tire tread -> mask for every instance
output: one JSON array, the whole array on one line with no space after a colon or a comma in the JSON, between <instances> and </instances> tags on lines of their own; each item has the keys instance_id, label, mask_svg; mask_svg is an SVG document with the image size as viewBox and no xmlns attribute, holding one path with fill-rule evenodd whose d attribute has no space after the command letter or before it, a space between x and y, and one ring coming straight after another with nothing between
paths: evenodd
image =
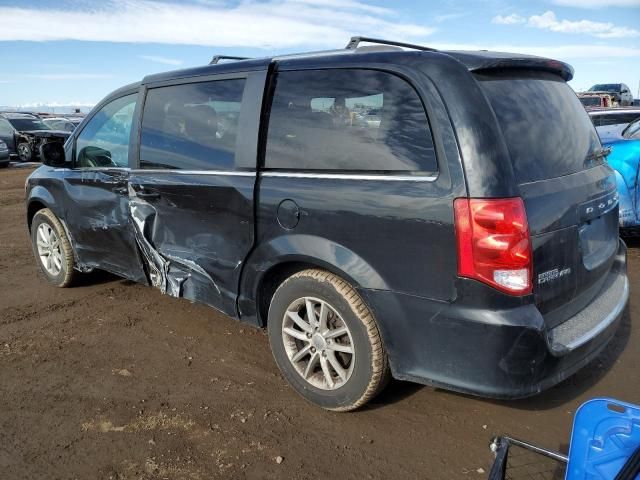
<instances>
[{"instance_id":1,"label":"tire tread","mask_svg":"<svg viewBox=\"0 0 640 480\"><path fill-rule=\"evenodd\" d=\"M32 221L32 226L39 216L44 217L49 224L55 228L62 244L63 256L65 263L65 275L63 279L60 283L54 284L58 287L63 288L69 287L72 283L75 277L73 249L67 236L66 231L61 223L54 213L47 207L36 212ZM50 277L44 272L43 267L38 258L37 247L34 243L33 247L39 267L48 279Z\"/></svg>"},{"instance_id":2,"label":"tire tread","mask_svg":"<svg viewBox=\"0 0 640 480\"><path fill-rule=\"evenodd\" d=\"M391 376L388 358L377 324L371 311L357 292L348 282L328 271L320 269L308 269L296 273L289 277L278 287L277 291L290 282L303 278L312 278L318 281L329 283L347 302L356 316L365 325L372 352L372 374L369 384L360 398L348 405L328 409L333 411L344 412L357 409L368 402L385 388Z\"/></svg>"}]
</instances>

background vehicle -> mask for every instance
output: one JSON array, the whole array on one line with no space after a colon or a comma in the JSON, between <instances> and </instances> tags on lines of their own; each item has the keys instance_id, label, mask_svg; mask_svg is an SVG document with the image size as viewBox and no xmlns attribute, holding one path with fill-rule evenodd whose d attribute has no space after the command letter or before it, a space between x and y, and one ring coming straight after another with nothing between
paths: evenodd
<instances>
[{"instance_id":1,"label":"background vehicle","mask_svg":"<svg viewBox=\"0 0 640 480\"><path fill-rule=\"evenodd\" d=\"M603 145L611 147L611 152L607 158L607 162L615 170L617 187L620 198L620 213L619 220L622 233L628 235L640 233L640 187L638 183L640 178L640 117L621 129L603 129L607 127L597 128Z\"/></svg>"},{"instance_id":2,"label":"background vehicle","mask_svg":"<svg viewBox=\"0 0 640 480\"><path fill-rule=\"evenodd\" d=\"M77 126L82 122L82 118L75 118L53 117L43 119L43 121L47 126L53 130L65 131L69 132L73 132Z\"/></svg>"},{"instance_id":3,"label":"background vehicle","mask_svg":"<svg viewBox=\"0 0 640 480\"><path fill-rule=\"evenodd\" d=\"M640 117L640 108L630 107L623 108L597 108L589 109L588 113L595 127L604 127L614 125L627 125L631 122Z\"/></svg>"},{"instance_id":4,"label":"background vehicle","mask_svg":"<svg viewBox=\"0 0 640 480\"><path fill-rule=\"evenodd\" d=\"M9 165L10 161L10 156L7 144L4 141L0 140L0 168L5 168Z\"/></svg>"},{"instance_id":5,"label":"background vehicle","mask_svg":"<svg viewBox=\"0 0 640 480\"><path fill-rule=\"evenodd\" d=\"M24 162L34 160L38 155L38 149L43 143L54 142L63 143L69 136L71 132L53 130L42 121L38 116L25 113L0 113L0 137L9 147L10 154L18 156L19 160Z\"/></svg>"},{"instance_id":6,"label":"background vehicle","mask_svg":"<svg viewBox=\"0 0 640 480\"><path fill-rule=\"evenodd\" d=\"M603 93L586 93L582 92L577 94L580 101L586 108L598 107L602 107L609 108L613 106L613 100L611 95Z\"/></svg>"},{"instance_id":7,"label":"background vehicle","mask_svg":"<svg viewBox=\"0 0 640 480\"><path fill-rule=\"evenodd\" d=\"M488 397L511 398L532 395L568 377L600 353L615 333L627 301L626 248L618 236L618 206L615 178L590 119L566 81L572 78L571 66L542 58L491 52L438 52L426 47L354 37L345 50L240 61L148 76L141 82L124 87L103 99L63 148L53 143L42 149L48 164L34 171L27 183L27 218L37 261L49 282L68 287L78 272L100 268L155 287L168 294L207 304L233 317L268 329L273 355L284 376L303 397L325 408L344 412L361 406L382 389L390 376ZM379 120L353 122L356 110L376 113ZM363 40L389 45L374 51L357 48Z\"/></svg>"},{"instance_id":8,"label":"background vehicle","mask_svg":"<svg viewBox=\"0 0 640 480\"><path fill-rule=\"evenodd\" d=\"M640 118L640 109L632 107L623 107L625 108L595 109L589 109L588 112L593 123L600 138L608 138L619 137L624 129L633 121Z\"/></svg>"},{"instance_id":9,"label":"background vehicle","mask_svg":"<svg viewBox=\"0 0 640 480\"><path fill-rule=\"evenodd\" d=\"M620 106L629 106L633 104L633 95L629 87L623 83L614 83L610 84L596 84L589 89L589 92L598 92L609 93Z\"/></svg>"}]
</instances>

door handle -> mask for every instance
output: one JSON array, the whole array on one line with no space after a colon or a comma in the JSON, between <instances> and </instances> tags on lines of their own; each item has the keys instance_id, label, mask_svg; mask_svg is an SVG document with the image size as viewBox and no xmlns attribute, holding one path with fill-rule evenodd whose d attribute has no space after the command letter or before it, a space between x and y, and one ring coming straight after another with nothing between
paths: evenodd
<instances>
[{"instance_id":1,"label":"door handle","mask_svg":"<svg viewBox=\"0 0 640 480\"><path fill-rule=\"evenodd\" d=\"M141 198L146 199L155 199L160 197L160 194L156 189L146 188L142 185L138 185L132 184L133 190L135 191L135 195Z\"/></svg>"},{"instance_id":2,"label":"door handle","mask_svg":"<svg viewBox=\"0 0 640 480\"><path fill-rule=\"evenodd\" d=\"M144 199L155 199L160 198L160 193L153 191L142 190L136 193L137 196Z\"/></svg>"}]
</instances>

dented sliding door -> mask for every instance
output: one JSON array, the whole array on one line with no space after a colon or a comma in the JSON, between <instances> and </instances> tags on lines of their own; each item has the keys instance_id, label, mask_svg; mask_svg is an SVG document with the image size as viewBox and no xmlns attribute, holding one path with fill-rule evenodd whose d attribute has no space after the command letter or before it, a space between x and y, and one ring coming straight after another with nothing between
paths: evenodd
<instances>
[{"instance_id":1,"label":"dented sliding door","mask_svg":"<svg viewBox=\"0 0 640 480\"><path fill-rule=\"evenodd\" d=\"M151 284L167 294L207 304L233 316L237 316L236 301L241 270L254 242L254 195L258 126L262 93L266 76L265 71L183 79L147 85L140 129L139 160L138 168L132 170L128 185L129 209L136 240L143 257Z\"/></svg>"},{"instance_id":2,"label":"dented sliding door","mask_svg":"<svg viewBox=\"0 0 640 480\"><path fill-rule=\"evenodd\" d=\"M130 179L129 192L129 208L138 243L148 268L151 283L165 293L210 305L232 316L235 311L235 297L241 269L243 262L253 243L253 195L255 174L249 172L238 174L227 172L180 172L153 171L149 172L135 171Z\"/></svg>"}]
</instances>

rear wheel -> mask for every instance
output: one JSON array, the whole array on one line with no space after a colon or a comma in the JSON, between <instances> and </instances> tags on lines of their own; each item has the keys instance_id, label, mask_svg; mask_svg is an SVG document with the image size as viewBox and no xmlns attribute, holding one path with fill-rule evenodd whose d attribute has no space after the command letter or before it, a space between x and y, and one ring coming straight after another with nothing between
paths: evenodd
<instances>
[{"instance_id":1,"label":"rear wheel","mask_svg":"<svg viewBox=\"0 0 640 480\"><path fill-rule=\"evenodd\" d=\"M72 248L63 226L50 209L42 209L37 212L33 218L31 225L31 235L33 250L39 267L49 282L58 287L67 287L72 283L75 274Z\"/></svg>"},{"instance_id":2,"label":"rear wheel","mask_svg":"<svg viewBox=\"0 0 640 480\"><path fill-rule=\"evenodd\" d=\"M336 411L349 411L364 405L383 389L390 375L387 357L378 328L369 309L353 287L339 277L322 270L312 269L297 273L286 280L276 291L271 302L268 319L268 330L273 355L279 367L291 385L306 399L323 408Z\"/></svg>"},{"instance_id":3,"label":"rear wheel","mask_svg":"<svg viewBox=\"0 0 640 480\"><path fill-rule=\"evenodd\" d=\"M33 153L31 148L29 144L25 143L20 143L17 147L17 153L20 161L23 162L27 162L31 161L33 157Z\"/></svg>"}]
</instances>

